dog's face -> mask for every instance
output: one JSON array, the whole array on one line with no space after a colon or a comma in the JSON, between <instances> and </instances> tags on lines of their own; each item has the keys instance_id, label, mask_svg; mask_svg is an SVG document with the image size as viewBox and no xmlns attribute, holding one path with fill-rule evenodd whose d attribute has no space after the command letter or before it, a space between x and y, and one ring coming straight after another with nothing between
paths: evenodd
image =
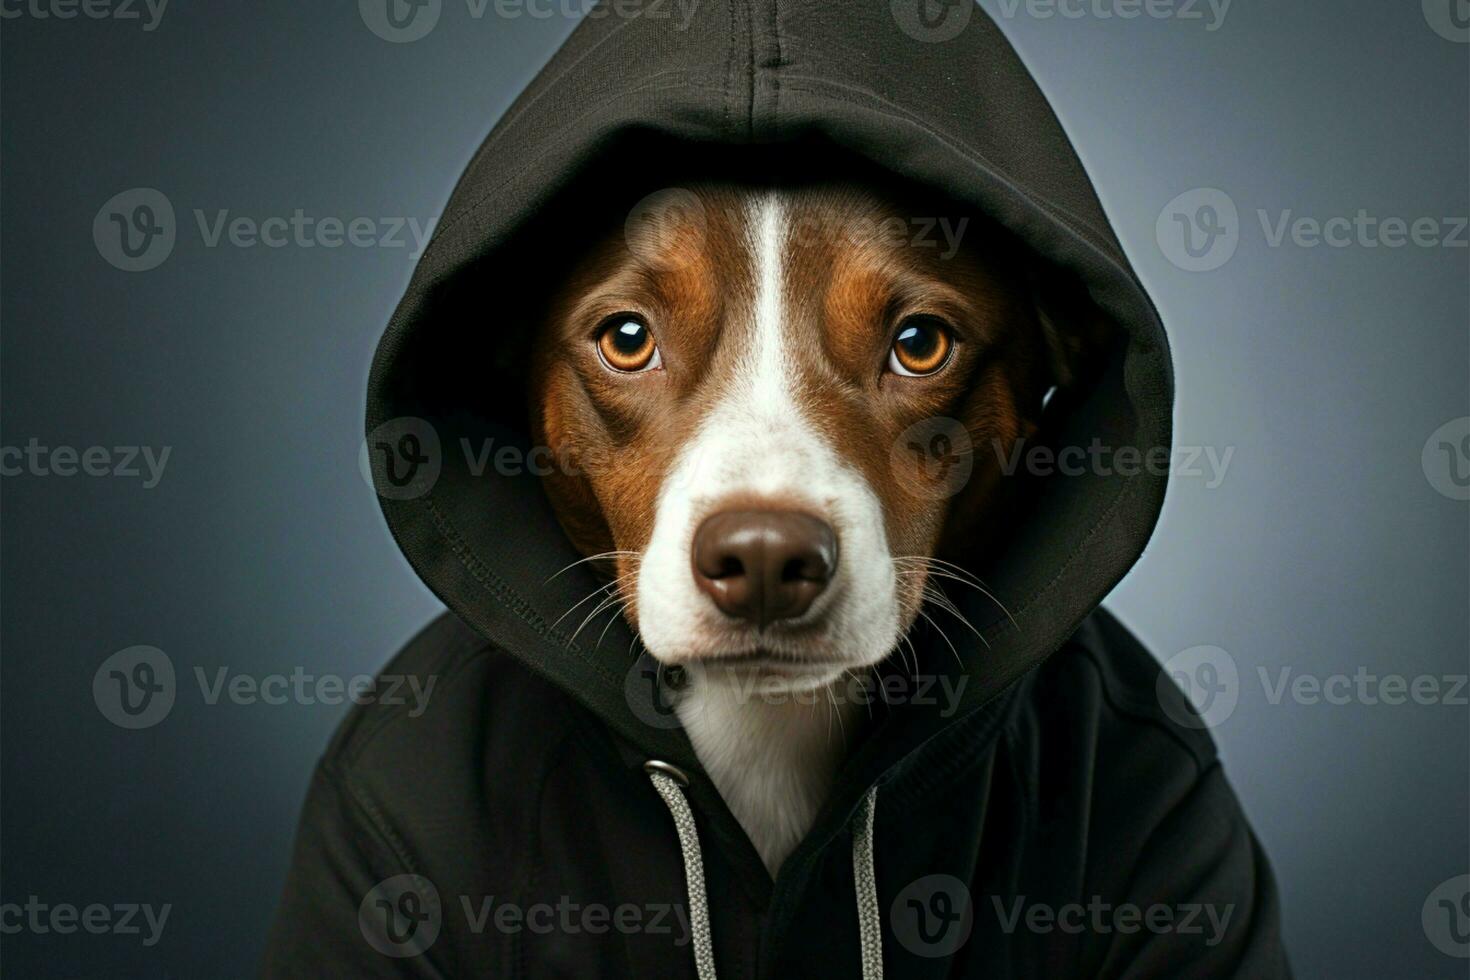
<instances>
[{"instance_id":1,"label":"dog's face","mask_svg":"<svg viewBox=\"0 0 1470 980\"><path fill-rule=\"evenodd\" d=\"M1048 350L1021 263L994 234L958 215L895 205L855 187L761 192L720 185L665 193L651 222L636 221L595 247L561 288L534 360L530 407L536 436L562 463L545 482L554 507L574 543L586 556L602 555L617 582L608 586L653 657L666 664L725 664L797 687L819 684L886 658L917 618L940 546L983 528L1003 459L1017 439L1031 431L1050 377ZM966 437L975 449L964 487L956 488L943 453ZM947 432L939 419L957 420L965 433Z\"/></svg>"}]
</instances>

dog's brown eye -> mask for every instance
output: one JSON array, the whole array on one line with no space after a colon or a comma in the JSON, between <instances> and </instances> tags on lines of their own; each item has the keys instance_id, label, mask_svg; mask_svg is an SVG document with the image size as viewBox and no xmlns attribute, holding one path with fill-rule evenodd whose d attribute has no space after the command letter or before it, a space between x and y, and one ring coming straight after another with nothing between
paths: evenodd
<instances>
[{"instance_id":1,"label":"dog's brown eye","mask_svg":"<svg viewBox=\"0 0 1470 980\"><path fill-rule=\"evenodd\" d=\"M955 344L949 329L940 318L927 315L914 315L903 320L894 341L888 363L889 370L896 374L906 376L922 376L936 373L948 362Z\"/></svg>"},{"instance_id":2,"label":"dog's brown eye","mask_svg":"<svg viewBox=\"0 0 1470 980\"><path fill-rule=\"evenodd\" d=\"M661 364L660 355L650 330L641 320L632 315L622 314L609 319L600 330L597 340L598 351L605 365L613 370L626 373L634 373L657 369Z\"/></svg>"}]
</instances>

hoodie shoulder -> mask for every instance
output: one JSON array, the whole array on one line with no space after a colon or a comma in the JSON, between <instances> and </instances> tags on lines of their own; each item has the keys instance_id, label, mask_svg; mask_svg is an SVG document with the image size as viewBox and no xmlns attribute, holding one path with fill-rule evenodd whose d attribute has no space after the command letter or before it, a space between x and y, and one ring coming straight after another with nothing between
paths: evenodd
<instances>
[{"instance_id":1,"label":"hoodie shoulder","mask_svg":"<svg viewBox=\"0 0 1470 980\"><path fill-rule=\"evenodd\" d=\"M1068 641L1023 681L1004 736L1019 768L1038 822L1082 820L1103 850L1142 846L1141 832L1162 820L1220 765L1215 743L1187 702L1159 663L1116 618L1100 609L1091 614Z\"/></svg>"},{"instance_id":2,"label":"hoodie shoulder","mask_svg":"<svg viewBox=\"0 0 1470 980\"><path fill-rule=\"evenodd\" d=\"M1218 761L1217 748L1207 726L1163 666L1113 614L1098 607L1042 672L1083 670L1094 676L1103 706L1115 725L1141 726L1165 737L1202 772Z\"/></svg>"}]
</instances>

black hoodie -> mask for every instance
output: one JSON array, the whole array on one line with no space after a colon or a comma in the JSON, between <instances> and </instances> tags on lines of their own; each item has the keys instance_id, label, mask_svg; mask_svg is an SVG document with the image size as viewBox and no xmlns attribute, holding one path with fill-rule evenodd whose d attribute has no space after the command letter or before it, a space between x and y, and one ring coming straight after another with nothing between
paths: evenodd
<instances>
[{"instance_id":1,"label":"black hoodie","mask_svg":"<svg viewBox=\"0 0 1470 980\"><path fill-rule=\"evenodd\" d=\"M620 618L572 639L562 613L596 585L574 552L547 505L527 443L522 364L547 278L565 269L578 241L650 190L722 171L770 173L858 167L941 194L999 222L1042 262L1073 278L1123 337L1088 387L1049 403L1042 432L1052 446L1108 445L1118 461L1168 458L1173 383L1163 326L1110 229L1083 168L1045 100L996 26L968 0L615 0L597 5L495 127L466 170L376 354L367 399L368 455L389 526L411 564L449 608L384 670L434 685L426 706L380 702L355 708L324 755L310 789L264 966L267 977L582 977L1287 977L1274 879L1198 719L1146 651L1098 603L1140 556L1161 507L1166 479L1158 466L1089 467L1068 476L1026 477L1025 510L1003 540L968 562L1010 609L1010 618L954 598L984 633L953 657L922 632L914 640L934 691L877 706L876 720L845 763L810 832L772 879L671 716L657 677ZM650 781L650 760L682 769L688 785Z\"/></svg>"}]
</instances>

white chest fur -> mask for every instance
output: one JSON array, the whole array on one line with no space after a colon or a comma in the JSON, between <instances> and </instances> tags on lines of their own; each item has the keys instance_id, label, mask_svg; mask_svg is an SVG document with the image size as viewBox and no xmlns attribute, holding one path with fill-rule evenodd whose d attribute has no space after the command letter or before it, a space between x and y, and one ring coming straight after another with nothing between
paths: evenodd
<instances>
[{"instance_id":1,"label":"white chest fur","mask_svg":"<svg viewBox=\"0 0 1470 980\"><path fill-rule=\"evenodd\" d=\"M693 679L680 698L676 710L699 759L773 877L786 857L806 834L824 800L857 722L853 702L832 698L825 688L802 693L769 694L747 676L727 675L716 668Z\"/></svg>"}]
</instances>

